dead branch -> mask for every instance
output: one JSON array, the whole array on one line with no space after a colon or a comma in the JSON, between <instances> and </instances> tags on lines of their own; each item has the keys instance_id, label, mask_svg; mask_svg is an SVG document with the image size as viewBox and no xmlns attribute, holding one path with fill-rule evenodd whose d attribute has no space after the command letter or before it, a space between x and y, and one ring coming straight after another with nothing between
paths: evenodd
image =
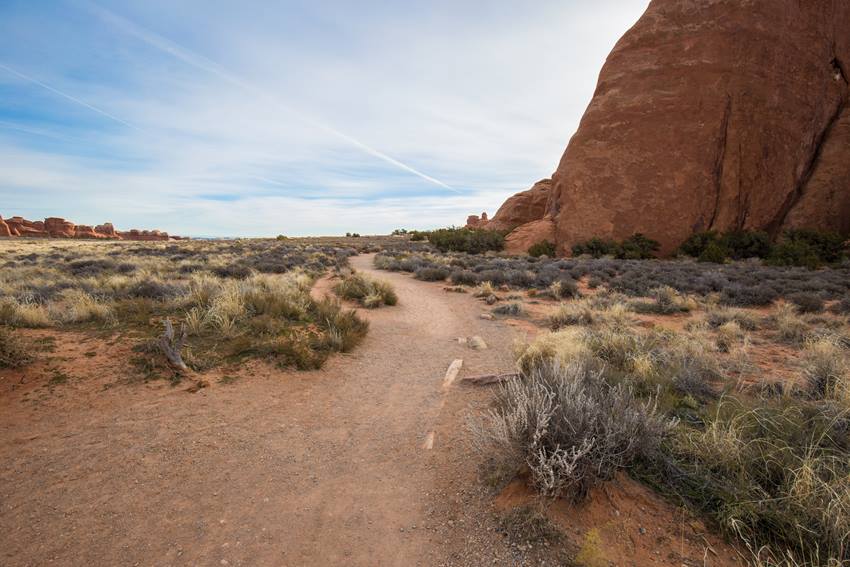
<instances>
[{"instance_id":1,"label":"dead branch","mask_svg":"<svg viewBox=\"0 0 850 567\"><path fill-rule=\"evenodd\" d=\"M166 357L170 366L182 373L190 372L188 366L184 363L181 353L187 338L187 331L185 323L181 325L181 335L179 339L175 339L175 334L173 326L170 319L166 318L164 322L165 327L164 332L159 341L159 345Z\"/></svg>"},{"instance_id":2,"label":"dead branch","mask_svg":"<svg viewBox=\"0 0 850 567\"><path fill-rule=\"evenodd\" d=\"M500 383L512 379L516 378L520 375L514 372L513 373L493 374L463 377L462 381L473 385L480 386Z\"/></svg>"}]
</instances>

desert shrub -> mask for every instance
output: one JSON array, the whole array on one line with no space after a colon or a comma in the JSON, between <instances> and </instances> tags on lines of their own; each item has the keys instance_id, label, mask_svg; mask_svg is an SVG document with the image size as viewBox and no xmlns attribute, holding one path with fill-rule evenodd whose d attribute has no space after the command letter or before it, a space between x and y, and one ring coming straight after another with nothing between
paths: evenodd
<instances>
[{"instance_id":1,"label":"desert shrub","mask_svg":"<svg viewBox=\"0 0 850 567\"><path fill-rule=\"evenodd\" d=\"M831 311L840 314L850 314L850 295L845 295L831 307Z\"/></svg>"},{"instance_id":2,"label":"desert shrub","mask_svg":"<svg viewBox=\"0 0 850 567\"><path fill-rule=\"evenodd\" d=\"M692 234L679 248L680 253L697 258L703 262L723 263L727 258L738 260L749 258L767 258L772 250L772 245L768 234L761 231L752 231L740 230L720 234L715 231L700 232Z\"/></svg>"},{"instance_id":3,"label":"desert shrub","mask_svg":"<svg viewBox=\"0 0 850 567\"><path fill-rule=\"evenodd\" d=\"M624 240L619 244L616 256L621 259L649 259L654 257L656 252L660 249L660 243L640 233L637 233Z\"/></svg>"},{"instance_id":4,"label":"desert shrub","mask_svg":"<svg viewBox=\"0 0 850 567\"><path fill-rule=\"evenodd\" d=\"M619 247L616 241L609 239L603 239L594 237L586 241L574 244L571 248L573 256L577 256L588 255L594 258L600 258L604 256L613 256L617 254Z\"/></svg>"},{"instance_id":5,"label":"desert shrub","mask_svg":"<svg viewBox=\"0 0 850 567\"><path fill-rule=\"evenodd\" d=\"M334 286L333 291L339 296L345 299L359 302L365 307L370 308L374 308L384 305L392 306L397 304L398 299L397 295L391 285L387 282L375 280L356 273L343 278L341 281Z\"/></svg>"},{"instance_id":6,"label":"desert shrub","mask_svg":"<svg viewBox=\"0 0 850 567\"><path fill-rule=\"evenodd\" d=\"M815 248L805 241L783 241L776 245L771 254L766 261L768 265L777 266L801 266L811 269L815 269L821 266L822 262Z\"/></svg>"},{"instance_id":7,"label":"desert shrub","mask_svg":"<svg viewBox=\"0 0 850 567\"><path fill-rule=\"evenodd\" d=\"M845 240L839 233L828 231L820 231L804 229L786 231L782 237L784 242L799 243L803 243L812 249L820 261L824 263L835 263L842 259L844 255L844 244Z\"/></svg>"},{"instance_id":8,"label":"desert shrub","mask_svg":"<svg viewBox=\"0 0 850 567\"><path fill-rule=\"evenodd\" d=\"M697 232L688 237L679 247L679 253L695 258L699 258L705 251L710 244L719 242L719 237L716 231L703 231Z\"/></svg>"},{"instance_id":9,"label":"desert shrub","mask_svg":"<svg viewBox=\"0 0 850 567\"><path fill-rule=\"evenodd\" d=\"M788 295L786 299L795 305L801 313L818 313L823 311L824 307L824 302L820 297L811 293L800 292Z\"/></svg>"},{"instance_id":10,"label":"desert shrub","mask_svg":"<svg viewBox=\"0 0 850 567\"><path fill-rule=\"evenodd\" d=\"M479 284L479 277L474 271L456 269L451 273L450 278L453 284L458 285L462 285L473 286Z\"/></svg>"},{"instance_id":11,"label":"desert shrub","mask_svg":"<svg viewBox=\"0 0 850 567\"><path fill-rule=\"evenodd\" d=\"M425 241L428 237L427 233L422 231L411 231L410 237L410 241L416 242L419 241Z\"/></svg>"},{"instance_id":12,"label":"desert shrub","mask_svg":"<svg viewBox=\"0 0 850 567\"><path fill-rule=\"evenodd\" d=\"M660 247L660 243L640 233L636 233L620 242L614 240L595 237L583 242L576 243L572 247L572 255L577 256L588 255L594 258L600 258L604 256L613 256L619 259L646 259L653 258L655 253Z\"/></svg>"},{"instance_id":13,"label":"desert shrub","mask_svg":"<svg viewBox=\"0 0 850 567\"><path fill-rule=\"evenodd\" d=\"M556 281L549 286L549 290L555 298L566 299L579 297L580 295L577 282L571 279L563 279Z\"/></svg>"},{"instance_id":14,"label":"desert shrub","mask_svg":"<svg viewBox=\"0 0 850 567\"><path fill-rule=\"evenodd\" d=\"M142 298L160 300L170 299L182 294L183 287L171 284L167 284L154 279L146 279L137 282L128 287L126 291L126 296L134 298Z\"/></svg>"},{"instance_id":15,"label":"desert shrub","mask_svg":"<svg viewBox=\"0 0 850 567\"><path fill-rule=\"evenodd\" d=\"M757 329L759 325L758 319L752 314L746 311L732 308L714 307L710 307L706 313L705 320L708 325L713 328L718 328L729 322L735 322L742 330L752 331Z\"/></svg>"},{"instance_id":16,"label":"desert shrub","mask_svg":"<svg viewBox=\"0 0 850 567\"><path fill-rule=\"evenodd\" d=\"M740 307L751 307L769 305L779 297L778 291L774 288L764 283L750 286L746 286L741 284L733 284L725 287L721 293L720 302L725 305Z\"/></svg>"},{"instance_id":17,"label":"desert shrub","mask_svg":"<svg viewBox=\"0 0 850 567\"><path fill-rule=\"evenodd\" d=\"M476 254L492 250L497 251L504 249L504 236L501 232L479 229L457 228L446 228L432 231L427 234L428 241L442 252L452 251Z\"/></svg>"},{"instance_id":18,"label":"desert shrub","mask_svg":"<svg viewBox=\"0 0 850 567\"><path fill-rule=\"evenodd\" d=\"M429 268L421 268L415 272L415 278L425 281L442 281L449 277L450 273L448 269L444 268Z\"/></svg>"},{"instance_id":19,"label":"desert shrub","mask_svg":"<svg viewBox=\"0 0 850 567\"><path fill-rule=\"evenodd\" d=\"M845 403L850 402L850 368L846 352L832 340L826 339L821 339L807 343L804 354L804 377L810 394L815 398L840 400Z\"/></svg>"},{"instance_id":20,"label":"desert shrub","mask_svg":"<svg viewBox=\"0 0 850 567\"><path fill-rule=\"evenodd\" d=\"M588 364L577 361L564 366L556 362L538 366L529 374L507 382L499 391L494 408L473 426L475 445L490 469L503 472L500 476L509 478L524 470L528 470L533 486L543 494L554 497L567 497L580 501L596 483L610 478L618 471L654 454L672 424L659 415L654 400L638 401L629 387L623 384L611 385L603 379L600 372Z\"/></svg>"},{"instance_id":21,"label":"desert shrub","mask_svg":"<svg viewBox=\"0 0 850 567\"><path fill-rule=\"evenodd\" d=\"M850 462L846 457L846 431L849 425L846 411L827 404L788 401L780 398L755 407L734 399L724 399L699 427L682 427L662 445L664 457L649 465L645 478L669 493L677 494L710 516L727 532L740 538L754 549L764 544L778 556L787 552L798 557L820 557L819 561L807 565L838 565L850 558L846 540L850 529Z\"/></svg>"},{"instance_id":22,"label":"desert shrub","mask_svg":"<svg viewBox=\"0 0 850 567\"><path fill-rule=\"evenodd\" d=\"M727 249L722 246L722 244L716 241L712 241L707 244L703 251L699 254L698 258L699 262L723 264L727 259L729 254Z\"/></svg>"},{"instance_id":23,"label":"desert shrub","mask_svg":"<svg viewBox=\"0 0 850 567\"><path fill-rule=\"evenodd\" d=\"M247 265L239 263L216 267L212 270L215 275L222 278L245 279L251 275L252 271L251 267Z\"/></svg>"},{"instance_id":24,"label":"desert shrub","mask_svg":"<svg viewBox=\"0 0 850 567\"><path fill-rule=\"evenodd\" d=\"M791 304L782 304L776 308L770 319L776 329L778 337L784 341L799 344L803 344L810 334L810 327L808 323L804 318L800 316L799 312L795 306Z\"/></svg>"},{"instance_id":25,"label":"desert shrub","mask_svg":"<svg viewBox=\"0 0 850 567\"><path fill-rule=\"evenodd\" d=\"M740 230L724 233L720 239L720 244L727 252L731 258L737 260L749 258L767 258L770 254L772 250L772 246L770 238L768 234L762 231L752 231Z\"/></svg>"},{"instance_id":26,"label":"desert shrub","mask_svg":"<svg viewBox=\"0 0 850 567\"><path fill-rule=\"evenodd\" d=\"M528 255L535 257L546 256L550 258L556 256L556 249L555 245L547 240L545 240L532 245L528 250Z\"/></svg>"},{"instance_id":27,"label":"desert shrub","mask_svg":"<svg viewBox=\"0 0 850 567\"><path fill-rule=\"evenodd\" d=\"M364 339L368 332L369 323L357 315L355 311L343 309L339 302L330 299L324 299L313 304L311 308L313 316L320 328L324 330L328 339L326 342L333 351L348 352L352 350Z\"/></svg>"},{"instance_id":28,"label":"desert shrub","mask_svg":"<svg viewBox=\"0 0 850 567\"><path fill-rule=\"evenodd\" d=\"M678 293L676 290L668 286L664 286L653 290L650 295L654 300L650 302L644 301L633 301L629 305L632 310L639 313L670 314L685 312L690 311L694 306L692 301Z\"/></svg>"},{"instance_id":29,"label":"desert shrub","mask_svg":"<svg viewBox=\"0 0 850 567\"><path fill-rule=\"evenodd\" d=\"M549 325L552 330L558 330L564 327L577 325L582 326L588 326L593 324L595 320L594 312L590 305L585 302L574 302L572 303L562 303L558 308L556 312L549 316Z\"/></svg>"},{"instance_id":30,"label":"desert shrub","mask_svg":"<svg viewBox=\"0 0 850 567\"><path fill-rule=\"evenodd\" d=\"M525 313L521 304L515 302L511 302L498 306L493 309L493 313L498 315L511 316L519 316Z\"/></svg>"},{"instance_id":31,"label":"desert shrub","mask_svg":"<svg viewBox=\"0 0 850 567\"><path fill-rule=\"evenodd\" d=\"M53 325L53 321L46 305L29 301L19 301L12 298L0 298L0 324L12 326L37 328L42 327L48 327Z\"/></svg>"},{"instance_id":32,"label":"desert shrub","mask_svg":"<svg viewBox=\"0 0 850 567\"><path fill-rule=\"evenodd\" d=\"M33 357L27 347L13 331L5 327L0 326L0 368L16 368L24 366L32 362Z\"/></svg>"}]
</instances>

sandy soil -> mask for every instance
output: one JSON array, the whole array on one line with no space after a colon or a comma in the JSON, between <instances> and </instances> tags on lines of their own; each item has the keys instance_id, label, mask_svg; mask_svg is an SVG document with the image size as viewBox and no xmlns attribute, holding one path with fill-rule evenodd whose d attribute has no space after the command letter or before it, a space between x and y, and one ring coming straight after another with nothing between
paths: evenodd
<instances>
[{"instance_id":1,"label":"sandy soil","mask_svg":"<svg viewBox=\"0 0 850 567\"><path fill-rule=\"evenodd\" d=\"M474 478L475 466L464 444L463 423L468 404L482 405L488 393L467 387L442 388L443 377L452 360L464 359L462 375L511 369L512 329L498 322L479 319L483 307L466 295L443 293L441 286L421 283L406 276L381 272L378 277L392 281L400 297L399 306L363 313L372 321L369 336L353 354L334 357L321 372L285 372L260 362L219 372L231 382L225 386L210 375L211 386L193 395L163 383L123 384L130 350L124 345L67 333L36 333L32 336L56 335L55 350L25 372L4 371L0 376L0 565L373 565L510 564L524 561L496 532L488 515L479 513L484 499ZM476 352L457 342L458 336L481 335L492 348ZM356 269L371 273L371 255L352 259ZM433 450L422 446L433 431Z\"/></svg>"},{"instance_id":2,"label":"sandy soil","mask_svg":"<svg viewBox=\"0 0 850 567\"><path fill-rule=\"evenodd\" d=\"M24 371L0 371L0 565L233 565L345 566L562 565L558 551L518 545L501 535L494 511L504 506L476 479L476 461L467 444L465 421L470 412L486 407L492 390L443 382L452 361L463 359L461 376L511 370L513 341L535 334L534 327L519 321L483 320L479 314L491 310L468 294L446 293L442 285L419 282L405 275L372 271L370 254L351 259L355 268L393 282L401 300L397 307L361 312L372 322L368 339L350 355L335 356L318 372L287 372L260 361L204 374L211 386L192 394L163 382L130 382L130 346L119 338L108 341L78 332L30 331L27 336L44 341L49 350ZM610 523L611 510L565 526L579 542L600 526L604 545L639 539L639 523L665 518L674 523L681 515L657 496L643 489L638 505L652 509L652 516L633 523ZM634 556L627 545L620 545L613 564L638 564L647 557L661 565L701 565L706 550L695 542L677 555L649 537L660 552L650 554L644 544ZM476 352L456 339L479 334L491 348ZM722 562L709 555L705 565L725 564L731 552L721 548ZM316 287L319 294L330 288L325 280Z\"/></svg>"}]
</instances>

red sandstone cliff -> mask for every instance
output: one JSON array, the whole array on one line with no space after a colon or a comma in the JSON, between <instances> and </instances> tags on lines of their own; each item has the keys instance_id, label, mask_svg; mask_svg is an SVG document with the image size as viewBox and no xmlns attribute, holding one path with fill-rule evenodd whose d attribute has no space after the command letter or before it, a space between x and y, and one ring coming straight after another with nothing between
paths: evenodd
<instances>
[{"instance_id":1,"label":"red sandstone cliff","mask_svg":"<svg viewBox=\"0 0 850 567\"><path fill-rule=\"evenodd\" d=\"M646 12L615 46L602 69L595 94L556 171L543 216L550 220L524 237L525 242L549 232L550 225L560 253L567 253L572 243L595 236L622 239L638 231L661 242L663 253L669 253L694 231L746 229L765 230L774 235L787 228L814 228L850 232L850 2L827 0L652 0Z\"/></svg>"}]
</instances>

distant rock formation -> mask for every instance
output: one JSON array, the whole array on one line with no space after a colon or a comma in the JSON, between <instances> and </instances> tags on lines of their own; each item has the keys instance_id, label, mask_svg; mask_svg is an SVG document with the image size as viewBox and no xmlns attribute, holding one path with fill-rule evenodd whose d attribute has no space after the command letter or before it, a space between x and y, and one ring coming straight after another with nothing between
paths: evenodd
<instances>
[{"instance_id":1,"label":"distant rock formation","mask_svg":"<svg viewBox=\"0 0 850 567\"><path fill-rule=\"evenodd\" d=\"M169 236L168 233L157 230L140 230L134 229L124 232L118 232L110 222L94 227L86 225L77 225L64 219L56 217L49 217L43 221L29 221L19 216L15 216L5 220L0 215L0 237L56 238L77 239L103 239L141 241L167 241L171 239L178 240L187 239L183 237Z\"/></svg>"},{"instance_id":2,"label":"distant rock formation","mask_svg":"<svg viewBox=\"0 0 850 567\"><path fill-rule=\"evenodd\" d=\"M652 0L642 18L618 41L600 73L596 91L559 164L542 215L537 205L526 208L553 223L558 253L567 255L572 244L595 236L622 239L639 232L661 242L661 254L669 253L696 231L763 230L774 236L791 227L850 232L850 2L830 0ZM517 211L526 198L519 194L504 204ZM499 214L486 226L495 228Z\"/></svg>"}]
</instances>

